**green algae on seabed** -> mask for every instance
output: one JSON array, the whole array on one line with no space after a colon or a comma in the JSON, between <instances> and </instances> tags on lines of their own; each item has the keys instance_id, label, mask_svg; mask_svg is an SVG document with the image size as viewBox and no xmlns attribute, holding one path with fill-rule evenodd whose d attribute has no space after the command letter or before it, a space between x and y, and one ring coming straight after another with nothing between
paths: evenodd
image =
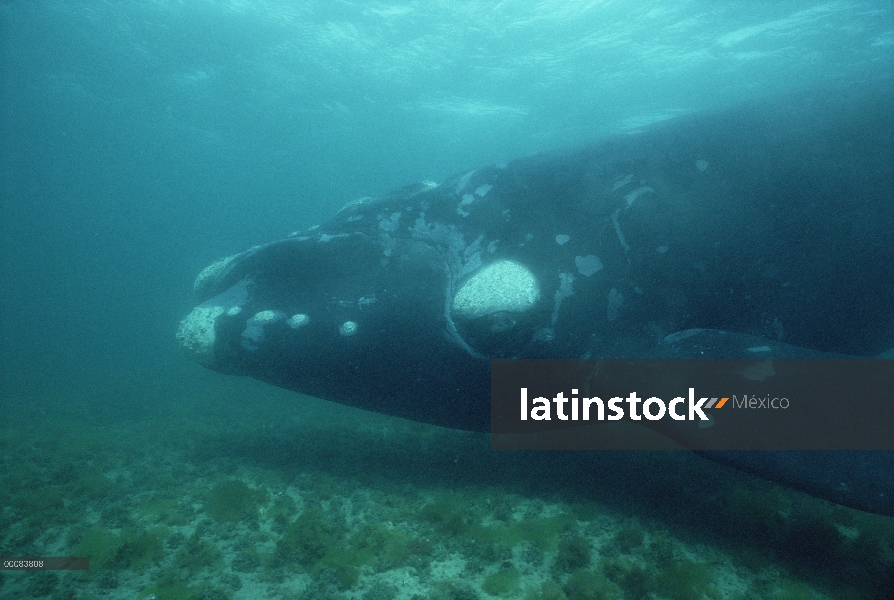
<instances>
[{"instance_id":1,"label":"green algae on seabed","mask_svg":"<svg viewBox=\"0 0 894 600\"><path fill-rule=\"evenodd\" d=\"M240 480L227 480L215 484L209 492L205 502L205 511L217 521L225 523L238 521L244 519L256 517L261 504L266 502L267 494L265 490L254 490Z\"/></svg>"},{"instance_id":2,"label":"green algae on seabed","mask_svg":"<svg viewBox=\"0 0 894 600\"><path fill-rule=\"evenodd\" d=\"M482 585L482 589L487 593L494 596L505 597L513 596L517 594L520 588L520 575L517 569L513 567L503 568L495 572L488 574L484 579Z\"/></svg>"},{"instance_id":3,"label":"green algae on seabed","mask_svg":"<svg viewBox=\"0 0 894 600\"><path fill-rule=\"evenodd\" d=\"M205 539L196 531L188 538L180 549L176 553L174 561L178 568L185 569L191 573L196 573L209 568L215 567L220 565L222 561L222 553L215 545Z\"/></svg>"},{"instance_id":4,"label":"green algae on seabed","mask_svg":"<svg viewBox=\"0 0 894 600\"><path fill-rule=\"evenodd\" d=\"M589 566L591 559L591 550L590 541L584 537L577 535L560 540L556 558L553 565L554 572L559 573L569 573Z\"/></svg>"},{"instance_id":5,"label":"green algae on seabed","mask_svg":"<svg viewBox=\"0 0 894 600\"><path fill-rule=\"evenodd\" d=\"M108 530L99 528L83 530L72 530L69 534L69 543L72 556L90 556L91 571L104 569L119 570L131 569L139 570L159 562L164 556L164 542L168 535L167 529L163 527L148 529L137 527L127 527L118 535Z\"/></svg>"},{"instance_id":6,"label":"green algae on seabed","mask_svg":"<svg viewBox=\"0 0 894 600\"><path fill-rule=\"evenodd\" d=\"M546 580L539 585L528 589L525 593L524 600L567 600L567 597L562 589L553 580Z\"/></svg>"},{"instance_id":7,"label":"green algae on seabed","mask_svg":"<svg viewBox=\"0 0 894 600\"><path fill-rule=\"evenodd\" d=\"M276 544L274 566L298 566L310 573L328 572L333 576L340 590L353 589L358 583L362 568L368 567L376 573L405 566L416 556L418 565L425 565L427 555L431 553L431 544L399 530L377 523L362 523L350 534L345 527L335 525L320 508L314 507L306 510L288 526Z\"/></svg>"},{"instance_id":8,"label":"green algae on seabed","mask_svg":"<svg viewBox=\"0 0 894 600\"><path fill-rule=\"evenodd\" d=\"M590 570L580 570L573 573L569 578L564 587L564 591L568 600L624 600L625 596L620 587L601 574Z\"/></svg>"},{"instance_id":9,"label":"green algae on seabed","mask_svg":"<svg viewBox=\"0 0 894 600\"><path fill-rule=\"evenodd\" d=\"M140 595L140 600L191 600L196 597L196 590L183 582L160 582L143 591Z\"/></svg>"},{"instance_id":10,"label":"green algae on seabed","mask_svg":"<svg viewBox=\"0 0 894 600\"><path fill-rule=\"evenodd\" d=\"M407 515L431 526L434 534L450 537L468 537L482 543L502 543L510 548L524 541L528 542L543 551L553 550L557 545L561 536L570 531L576 526L577 519L566 513L549 516L534 516L520 520L495 521L485 525L479 524L492 511L486 511L470 497L457 493L440 493L431 501L425 504L413 515Z\"/></svg>"},{"instance_id":11,"label":"green algae on seabed","mask_svg":"<svg viewBox=\"0 0 894 600\"><path fill-rule=\"evenodd\" d=\"M83 594L84 600L112 595L175 600L193 597L232 597L244 582L263 596L385 600L395 581L430 600L465 600L509 597L530 600L713 599L721 590L729 599L805 600L889 597L891 521L821 504L784 491L744 491L726 500L704 519L704 528L632 509L612 511L567 489L552 495L508 492L513 481L495 485L492 478L453 486L448 482L420 483L391 468L385 473L372 472L371 483L333 467L329 473L289 467L278 478L244 460L235 471L230 462L215 459L243 423L235 423L218 446L193 438L188 444L212 449L201 459L176 453L177 440L143 435L143 422L132 431L92 433L86 446L102 451L77 451L76 430L31 436L4 435L0 491L6 510L0 517L4 545L23 549L57 543L68 553L92 555L91 572L30 580L7 575L0 595L31 598L57 580L59 594ZM499 578L518 572L518 588L504 597ZM323 536L323 552L290 552L289 546L309 548L314 534ZM458 443L451 432L440 432L447 445ZM701 540L683 542L676 536L682 531ZM804 555L820 567L796 563ZM356 446L366 448L370 440L359 439ZM349 452L346 461L364 458Z\"/></svg>"}]
</instances>

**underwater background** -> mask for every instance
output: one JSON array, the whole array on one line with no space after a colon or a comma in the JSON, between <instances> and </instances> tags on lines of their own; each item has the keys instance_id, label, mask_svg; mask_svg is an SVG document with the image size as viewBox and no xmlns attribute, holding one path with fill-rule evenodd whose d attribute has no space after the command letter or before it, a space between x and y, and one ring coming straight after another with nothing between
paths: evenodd
<instances>
[{"instance_id":1,"label":"underwater background","mask_svg":"<svg viewBox=\"0 0 894 600\"><path fill-rule=\"evenodd\" d=\"M848 80L872 79L894 75L894 6L890 0L357 1L235 0L0 0L0 556L91 556L88 572L0 572L0 598L486 600L491 598L640 600L894 598L894 519L852 511L716 466L688 453L491 453L487 436L446 430L350 409L246 380L213 374L181 356L173 333L194 304L191 281L210 262L323 221L351 199L379 195L418 180L442 181L456 172L589 140L688 112Z\"/></svg>"}]
</instances>

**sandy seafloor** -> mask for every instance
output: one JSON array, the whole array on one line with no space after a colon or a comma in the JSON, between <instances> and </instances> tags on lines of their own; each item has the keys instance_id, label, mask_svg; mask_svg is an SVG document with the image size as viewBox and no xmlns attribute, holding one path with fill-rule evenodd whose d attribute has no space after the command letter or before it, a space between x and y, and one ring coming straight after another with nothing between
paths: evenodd
<instances>
[{"instance_id":1,"label":"sandy seafloor","mask_svg":"<svg viewBox=\"0 0 894 600\"><path fill-rule=\"evenodd\" d=\"M393 419L279 391L251 381L208 374L204 391L163 398L136 389L101 411L90 398L59 396L38 403L7 400L0 442L1 547L5 556L90 555L92 568L85 572L0 572L1 598L107 599L342 599L389 600L522 598L529 599L757 599L894 598L894 519L845 509L708 463L689 453L498 453L490 451L488 437Z\"/></svg>"}]
</instances>

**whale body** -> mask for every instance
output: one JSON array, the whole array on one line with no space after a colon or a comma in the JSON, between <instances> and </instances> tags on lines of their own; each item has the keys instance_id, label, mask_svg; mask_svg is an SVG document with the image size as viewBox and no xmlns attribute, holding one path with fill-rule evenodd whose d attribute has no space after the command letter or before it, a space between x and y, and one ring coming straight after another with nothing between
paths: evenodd
<instances>
[{"instance_id":1,"label":"whale body","mask_svg":"<svg viewBox=\"0 0 894 600\"><path fill-rule=\"evenodd\" d=\"M632 358L654 356L656 348L675 358L739 358L758 346L772 358L875 356L894 345L894 92L886 79L746 103L731 108L690 114L580 146L462 172L440 184L416 183L380 198L355 200L324 224L222 260L207 268L195 282L200 303L181 323L177 336L184 351L206 367L224 373L250 376L287 389L378 412L454 428L489 430L490 358ZM718 452L708 456L845 505L894 515L894 452Z\"/></svg>"}]
</instances>

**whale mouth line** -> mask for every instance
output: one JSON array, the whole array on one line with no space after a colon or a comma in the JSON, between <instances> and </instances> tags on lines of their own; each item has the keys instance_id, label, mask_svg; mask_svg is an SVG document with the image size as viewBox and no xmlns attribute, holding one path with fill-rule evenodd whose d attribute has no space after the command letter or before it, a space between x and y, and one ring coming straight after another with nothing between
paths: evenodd
<instances>
[{"instance_id":1,"label":"whale mouth line","mask_svg":"<svg viewBox=\"0 0 894 600\"><path fill-rule=\"evenodd\" d=\"M320 311L339 313L338 328L340 338L364 336L366 323L375 311L402 311L413 296L416 286L434 286L442 290L437 301L432 297L428 306L432 316L440 315L444 343L477 360L485 360L489 357L476 350L463 337L452 315L452 303L456 285L456 275L451 267L450 251L433 239L382 232L372 232L353 230L336 236L326 232L315 232L309 236L295 236L256 247L229 261L206 288L205 293L214 296L224 293L250 275L255 290L275 289L274 297L266 305L262 296L253 294L249 302L253 310L262 308L302 316L302 324L320 325ZM328 307L295 301L298 296L309 298L327 298ZM381 277L392 280L388 289L373 290L372 282ZM273 299L288 296L294 305L286 306Z\"/></svg>"}]
</instances>

